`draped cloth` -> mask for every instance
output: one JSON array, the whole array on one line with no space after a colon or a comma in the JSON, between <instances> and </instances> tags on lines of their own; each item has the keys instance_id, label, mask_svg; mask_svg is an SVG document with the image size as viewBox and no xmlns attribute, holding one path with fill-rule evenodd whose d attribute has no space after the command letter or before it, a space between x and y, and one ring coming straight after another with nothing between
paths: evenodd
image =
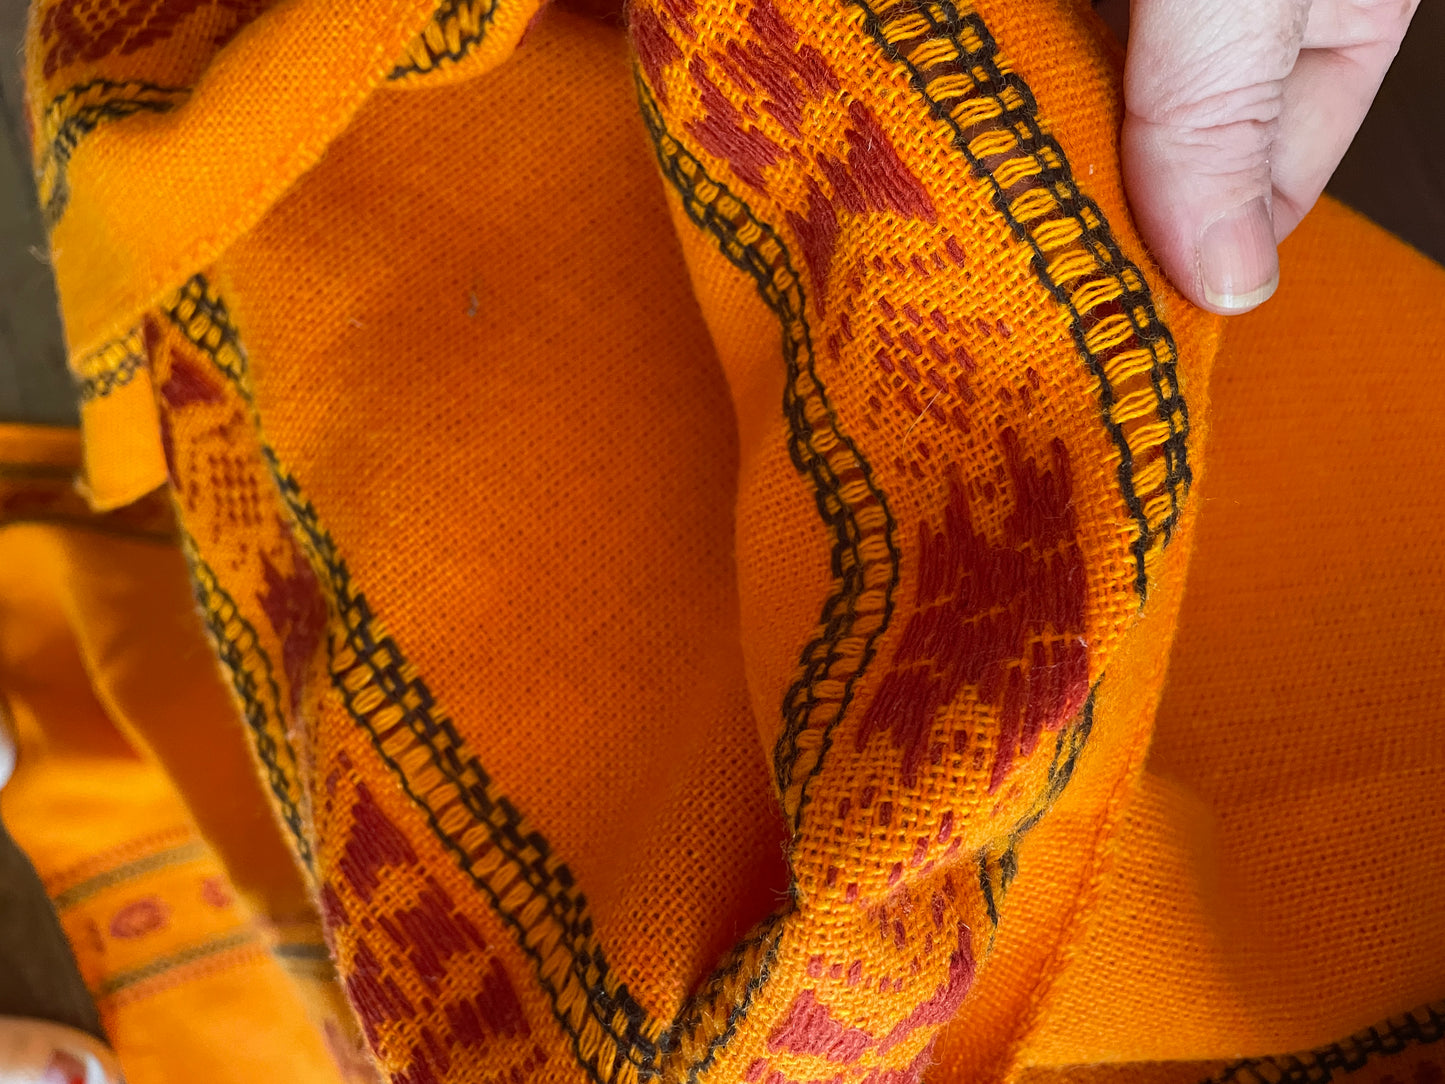
<instances>
[{"instance_id":1,"label":"draped cloth","mask_svg":"<svg viewBox=\"0 0 1445 1084\"><path fill-rule=\"evenodd\" d=\"M61 517L13 512L0 540L46 577L9 573L0 605L50 617L43 643L7 620L3 688L23 742L4 816L60 901L121 866L154 881L87 895L66 925L132 1084L196 1075L399 1081L792 1082L1440 1080L1445 1023L1445 749L1436 738L1445 688L1445 458L1445 271L1328 201L1286 243L1278 298L1228 325L1189 306L1165 281L1129 221L1118 164L1119 54L1090 12L1071 3L916 0L637 0L625 13L513 1L41 0L27 50L37 171L82 411L83 447L8 431L6 479L79 473ZM171 1000L117 989L118 947L170 961L222 936L224 965L172 972ZM145 541L98 529L149 510L168 522Z\"/></svg>"}]
</instances>

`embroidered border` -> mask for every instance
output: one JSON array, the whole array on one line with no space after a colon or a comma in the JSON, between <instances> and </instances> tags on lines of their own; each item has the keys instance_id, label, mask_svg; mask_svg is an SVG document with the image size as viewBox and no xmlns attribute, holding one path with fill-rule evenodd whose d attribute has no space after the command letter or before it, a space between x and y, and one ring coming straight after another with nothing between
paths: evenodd
<instances>
[{"instance_id":1,"label":"embroidered border","mask_svg":"<svg viewBox=\"0 0 1445 1084\"><path fill-rule=\"evenodd\" d=\"M47 229L53 230L64 214L70 195L66 172L71 156L83 138L105 123L139 114L168 112L180 104L190 92L187 88L166 87L138 81L121 83L99 79L71 88L52 100L46 109L41 126L40 138L43 142L35 172L43 220Z\"/></svg>"},{"instance_id":2,"label":"embroidered border","mask_svg":"<svg viewBox=\"0 0 1445 1084\"><path fill-rule=\"evenodd\" d=\"M255 627L242 616L233 598L222 589L212 569L201 560L193 540L182 530L182 549L189 566L195 597L218 658L242 707L242 717L252 736L253 746L264 770L267 784L305 869L314 876L314 858L305 829L302 792L297 776L297 758L280 711L281 700L269 657L261 650ZM281 763L283 750L288 765Z\"/></svg>"},{"instance_id":3,"label":"embroidered border","mask_svg":"<svg viewBox=\"0 0 1445 1084\"><path fill-rule=\"evenodd\" d=\"M774 913L757 926L755 933L742 941L727 954L704 985L684 1006L667 1035L667 1049L681 1059L686 1066L683 1078L689 1084L697 1084L712 1066L717 1056L732 1040L751 1010L754 999L767 985L771 978L771 970L782 941L782 922L788 912L784 909ZM725 1006L726 1016L722 1027L702 1045L702 1037L722 1014Z\"/></svg>"},{"instance_id":4,"label":"embroidered border","mask_svg":"<svg viewBox=\"0 0 1445 1084\"><path fill-rule=\"evenodd\" d=\"M1117 480L1138 534L1132 546L1136 567L1134 587L1142 603L1147 594L1149 568L1172 536L1192 479L1187 446L1190 422L1176 373L1177 348L1156 307L1143 273L1123 254L1097 204L1079 190L1061 145L1041 127L1037 104L1028 85L1010 69L978 13L947 0L847 0L865 12L864 29L888 59L903 66L932 115L951 130L953 146L992 190L994 205L1020 241L1032 249L1034 272L1068 313L1076 349L1098 381L1102 419L1120 457Z\"/></svg>"},{"instance_id":5,"label":"embroidered border","mask_svg":"<svg viewBox=\"0 0 1445 1084\"><path fill-rule=\"evenodd\" d=\"M1201 1084L1327 1084L1338 1075L1346 1075L1364 1068L1372 1058L1395 1055L1412 1046L1430 1045L1445 1040L1445 1001L1437 1001L1351 1035L1348 1039L1317 1048L1303 1054L1244 1059L1233 1063Z\"/></svg>"},{"instance_id":6,"label":"embroidered border","mask_svg":"<svg viewBox=\"0 0 1445 1084\"><path fill-rule=\"evenodd\" d=\"M191 841L144 856L89 878L53 896L52 904L57 912L65 911L118 884L164 869L203 859L209 854L205 846L199 841Z\"/></svg>"},{"instance_id":7,"label":"embroidered border","mask_svg":"<svg viewBox=\"0 0 1445 1084\"><path fill-rule=\"evenodd\" d=\"M200 275L191 277L162 307L166 315L192 345L206 353L228 379L237 383L242 379L245 362L241 350L238 334L223 303Z\"/></svg>"},{"instance_id":8,"label":"embroidered border","mask_svg":"<svg viewBox=\"0 0 1445 1084\"><path fill-rule=\"evenodd\" d=\"M496 12L498 0L443 0L427 27L408 45L406 60L395 67L388 75L389 80L395 81L430 72L447 62L459 61L484 39Z\"/></svg>"},{"instance_id":9,"label":"embroidered border","mask_svg":"<svg viewBox=\"0 0 1445 1084\"><path fill-rule=\"evenodd\" d=\"M804 807L806 782L819 771L833 730L851 698L851 684L865 668L892 613L892 593L897 583L899 558L892 536L893 522L883 494L872 485L866 463L842 432L812 369L811 346L803 316L802 289L780 238L668 133L658 107L640 73L636 73L642 114L663 174L677 190L690 221L713 234L730 262L756 279L761 297L782 321L788 375L785 407L792 426L790 452L799 472L812 475L821 515L835 529L834 569L842 582L824 610L822 634L803 654L803 675L785 697L786 729L775 751L775 768L796 830ZM1018 871L1018 847L1067 787L1092 729L1095 697L1092 691L1075 723L1059 732L1045 785L1030 810L1013 829L1003 850L995 859L983 850L978 857L981 894L994 927L999 921L997 904ZM847 680L831 725L825 727L811 764L801 758L800 737L811 729L804 712L818 703L810 684L843 640L842 621L867 611L868 602L857 597L870 590L882 595L881 620L866 640L861 664ZM859 557L865 530L846 522L846 508L827 489L841 474L849 481L867 479L870 496L858 505L871 511L874 503L886 521L889 578L883 586L874 569L866 568ZM730 1040L753 997L768 981L768 967L782 937L779 929L746 989L737 1019L730 1017L692 1067L687 1079L696 1081ZM809 442L824 424L831 425L830 438L858 458L854 476L815 467ZM706 993L720 993L737 979L737 956L709 982ZM820 419L802 400L816 394ZM999 888L995 891L991 866L997 864ZM798 790L795 802L787 801L792 787ZM740 953L756 944L756 938L739 949ZM712 996L712 1013L722 997Z\"/></svg>"},{"instance_id":10,"label":"embroidered border","mask_svg":"<svg viewBox=\"0 0 1445 1084\"><path fill-rule=\"evenodd\" d=\"M801 823L808 784L820 771L835 729L851 704L855 683L867 668L892 615L901 561L885 496L873 481L871 468L839 423L814 367L812 346L805 318L803 288L784 243L772 227L760 221L744 201L706 173L704 166L668 133L658 107L640 74L635 72L641 109L661 170L680 195L683 208L693 223L713 235L727 259L755 279L761 297L782 323L786 378L783 408L789 423L789 451L796 469L811 481L819 513L833 537L832 566L836 587L823 606L819 632L802 652L799 676L785 693L782 710L785 727L774 750L774 766L784 810L796 832ZM850 500L844 490L862 488L863 496Z\"/></svg>"},{"instance_id":11,"label":"embroidered border","mask_svg":"<svg viewBox=\"0 0 1445 1084\"><path fill-rule=\"evenodd\" d=\"M259 941L254 931L242 930L210 940L167 956L159 958L132 970L115 975L103 982L93 993L97 999L113 996L129 988L185 966L215 957L233 950L251 947L259 948Z\"/></svg>"},{"instance_id":12,"label":"embroidered border","mask_svg":"<svg viewBox=\"0 0 1445 1084\"><path fill-rule=\"evenodd\" d=\"M393 639L379 626L366 598L353 588L350 572L315 510L273 452L261 444L275 485L299 532L309 558L329 589L337 618L345 631L330 643L332 681L353 721L364 731L409 798L423 811L429 826L514 935L523 952L533 961L539 985L547 994L560 1028L569 1036L580 1065L600 1084L644 1080L656 1075L665 1047L661 1026L613 975L572 874L540 833L529 829L520 811L496 789L478 759L468 753L454 725ZM225 305L202 276L195 276L165 307L190 341L203 350L253 409L245 356ZM401 763L420 765L408 773Z\"/></svg>"},{"instance_id":13,"label":"embroidered border","mask_svg":"<svg viewBox=\"0 0 1445 1084\"><path fill-rule=\"evenodd\" d=\"M107 396L119 388L128 385L148 363L140 330L136 328L121 338L109 342L73 363L73 372L78 400L81 405Z\"/></svg>"},{"instance_id":14,"label":"embroidered border","mask_svg":"<svg viewBox=\"0 0 1445 1084\"><path fill-rule=\"evenodd\" d=\"M573 875L509 800L497 793L479 760L468 755L454 725L391 637L378 627L366 598L352 589L350 573L313 507L270 448L262 445L272 476L317 570L326 576L345 634L342 643L332 643L332 681L353 719L365 732L410 799L422 809L434 834L452 853L527 954L583 1069L599 1084L651 1079L659 1074L667 1055L699 1046L687 1041L716 1019L720 1005L728 1005L726 1022L686 1069L687 1079L696 1081L744 1021L756 993L765 987L781 938L779 913L731 953L666 1031L612 975ZM249 405L251 401L245 355L225 306L203 277L196 275L166 307L189 340L204 350ZM415 763L420 752L427 766L408 775L400 763Z\"/></svg>"},{"instance_id":15,"label":"embroidered border","mask_svg":"<svg viewBox=\"0 0 1445 1084\"><path fill-rule=\"evenodd\" d=\"M1076 721L1056 734L1056 745L1043 789L1036 797L1028 813L1021 818L1011 831L1001 852L995 858L985 847L978 854L979 883L990 922L996 929L1000 920L998 907L1018 873L1018 851L1024 839L1038 824L1062 795L1071 779L1093 728L1096 693L1098 688L1097 684L1089 695Z\"/></svg>"},{"instance_id":16,"label":"embroidered border","mask_svg":"<svg viewBox=\"0 0 1445 1084\"><path fill-rule=\"evenodd\" d=\"M460 867L487 898L535 966L539 983L550 998L557 1021L571 1038L579 1060L598 1081L627 1080L620 1072L626 1064L642 1079L655 1070L663 1052L656 1023L611 971L573 875L538 831L529 830L520 811L496 789L477 757L469 755L455 726L393 640L378 624L365 597L352 589L349 570L296 483L267 448L273 478L319 569L326 575L344 631L344 641L332 644L332 680L348 711L415 804L423 810L435 835L457 858ZM401 763L418 764L418 753L426 760L408 773Z\"/></svg>"}]
</instances>

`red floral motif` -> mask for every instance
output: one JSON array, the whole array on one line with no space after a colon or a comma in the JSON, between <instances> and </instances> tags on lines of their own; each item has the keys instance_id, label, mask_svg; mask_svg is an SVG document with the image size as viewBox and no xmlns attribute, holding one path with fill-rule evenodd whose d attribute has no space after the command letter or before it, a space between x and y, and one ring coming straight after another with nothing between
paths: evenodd
<instances>
[{"instance_id":1,"label":"red floral motif","mask_svg":"<svg viewBox=\"0 0 1445 1084\"><path fill-rule=\"evenodd\" d=\"M337 865L338 872L353 894L364 903L369 903L381 882L381 870L396 868L414 868L418 863L418 858L405 834L383 811L365 784L357 783L356 800L351 809L352 827Z\"/></svg>"},{"instance_id":2,"label":"red floral motif","mask_svg":"<svg viewBox=\"0 0 1445 1084\"><path fill-rule=\"evenodd\" d=\"M929 222L936 221L936 209L921 182L907 167L873 113L860 102L847 97L842 153L806 150L805 103L825 103L829 114L837 110L841 83L820 52L802 40L772 0L755 0L746 17L747 34L690 57L686 72L698 94L703 116L683 126L700 148L725 161L740 181L761 192L767 192L767 171L787 160L802 164L807 207L787 209L784 217L814 278L813 300L826 312L826 289L843 216L882 212ZM661 103L669 100L665 71L685 57L667 23L686 36L692 36L688 15L677 3L656 9L636 4L632 16L632 34L646 79ZM776 125L772 136L760 123L764 114Z\"/></svg>"},{"instance_id":3,"label":"red floral motif","mask_svg":"<svg viewBox=\"0 0 1445 1084\"><path fill-rule=\"evenodd\" d=\"M169 375L159 390L168 407L173 410L200 404L217 404L225 402L225 394L219 385L204 368L174 349L170 356ZM160 344L152 345L150 330L154 325L153 321L146 320L148 349L153 357Z\"/></svg>"},{"instance_id":4,"label":"red floral motif","mask_svg":"<svg viewBox=\"0 0 1445 1084\"><path fill-rule=\"evenodd\" d=\"M121 939L136 939L164 929L169 921L169 908L157 897L152 896L131 901L120 908L112 917L109 926L110 936Z\"/></svg>"},{"instance_id":5,"label":"red floral motif","mask_svg":"<svg viewBox=\"0 0 1445 1084\"><path fill-rule=\"evenodd\" d=\"M663 70L670 64L682 59L682 52L669 34L661 19L652 9L639 5L632 12L631 35L641 65L649 84L654 87L659 101L666 104L668 99L665 85L661 78Z\"/></svg>"},{"instance_id":6,"label":"red floral motif","mask_svg":"<svg viewBox=\"0 0 1445 1084\"><path fill-rule=\"evenodd\" d=\"M880 1040L864 1030L839 1021L818 998L815 990L804 988L794 999L783 1019L774 1027L767 1040L768 1053L815 1056L835 1064L852 1065L872 1049L883 1055L924 1027L938 1027L953 1018L972 987L976 970L968 927L960 925L957 932L957 946L951 955L947 973L936 990ZM752 1063L745 1080L770 1080L774 1077L763 1075L768 1065L765 1058ZM911 1079L905 1071L897 1080Z\"/></svg>"},{"instance_id":7,"label":"red floral motif","mask_svg":"<svg viewBox=\"0 0 1445 1084\"><path fill-rule=\"evenodd\" d=\"M220 48L275 0L132 0L128 3L111 0L58 0L41 15L40 37L44 51L43 73L46 79L67 65L96 61L113 54L126 56L171 38L191 15L199 11L228 14L212 41Z\"/></svg>"},{"instance_id":8,"label":"red floral motif","mask_svg":"<svg viewBox=\"0 0 1445 1084\"><path fill-rule=\"evenodd\" d=\"M204 902L213 907L220 909L228 908L234 903L235 897L225 878L219 875L215 875L206 878L202 883L200 889L200 897Z\"/></svg>"},{"instance_id":9,"label":"red floral motif","mask_svg":"<svg viewBox=\"0 0 1445 1084\"><path fill-rule=\"evenodd\" d=\"M863 719L855 740L860 751L875 734L885 731L902 754L901 777L905 786L913 786L923 765L941 745L930 742L939 712L969 687L980 700L997 708L998 737L989 783L991 793L1000 785L1017 757L1030 755L1044 732L1059 729L1080 711L1088 693L1088 651L1083 639L1086 586L1067 448L1055 438L1048 469L1023 455L1016 433L1006 429L999 435L1007 469L997 481L1008 480L1015 510L1004 519L1002 540L996 545L975 528L967 482L954 476L941 530L924 523L919 532L917 606L907 620L893 663ZM997 491L992 482L982 489L986 500Z\"/></svg>"},{"instance_id":10,"label":"red floral motif","mask_svg":"<svg viewBox=\"0 0 1445 1084\"><path fill-rule=\"evenodd\" d=\"M819 1000L813 990L805 988L796 996L787 1013L768 1037L768 1051L816 1056L835 1063L852 1064L876 1042L867 1031L840 1023Z\"/></svg>"},{"instance_id":11,"label":"red floral motif","mask_svg":"<svg viewBox=\"0 0 1445 1084\"><path fill-rule=\"evenodd\" d=\"M289 574L281 572L265 554L260 555L265 588L257 594L257 600L282 645L281 658L288 685L291 713L293 720L299 712L307 668L321 641L327 625L327 607L320 585L309 563L284 526L284 536L289 544L291 570Z\"/></svg>"}]
</instances>

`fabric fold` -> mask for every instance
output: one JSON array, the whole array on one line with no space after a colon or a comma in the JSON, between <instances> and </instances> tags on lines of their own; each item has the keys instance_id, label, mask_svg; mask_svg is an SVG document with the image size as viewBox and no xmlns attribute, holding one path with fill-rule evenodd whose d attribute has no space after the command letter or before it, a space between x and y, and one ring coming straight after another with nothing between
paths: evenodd
<instances>
[{"instance_id":1,"label":"fabric fold","mask_svg":"<svg viewBox=\"0 0 1445 1084\"><path fill-rule=\"evenodd\" d=\"M32 95L61 103L71 82L196 88L173 100L150 89L91 129L40 140L42 174L64 147L67 204L52 233L84 407L87 490L97 507L119 507L164 480L200 621L263 784L249 811L268 806L320 917L327 953L378 1071L399 1084L476 1080L901 1083L1070 1076L1086 1061L1141 1079L1189 1080L1317 1045L1416 1008L1431 995L1439 846L1426 842L1418 880L1390 879L1384 927L1410 930L1414 975L1384 933L1351 958L1368 986L1283 1016L1257 977L1276 966L1297 989L1323 977L1282 944L1302 930L1277 920L1281 946L1231 936L1220 908L1247 899L1246 922L1283 886L1209 774L1222 764L1289 754L1248 695L1229 701L1263 736L1245 753L1227 741L1232 714L1200 729L1215 697L1270 685L1236 659L1224 684L1204 680L1254 614L1216 570L1195 580L1214 455L1304 438L1241 390L1228 417L1210 408L1215 356L1233 360L1226 381L1288 355L1301 390L1316 357L1359 367L1347 334L1295 346L1296 328L1325 329L1347 299L1322 287L1227 331L1168 286L1130 223L1117 161L1118 51L1082 5L793 0L636 0L625 13L523 3L370 4L343 20L310 4L123 7L130 37L84 24L63 56L54 44L77 0L49 0L31 31ZM1327 206L1305 261L1370 247L1401 274L1419 336L1378 335L1397 367L1420 361L1439 345L1438 273ZM1423 651L1426 624L1411 624L1409 682L1358 662L1414 705L1437 704L1445 674ZM1262 517L1209 532L1212 561L1265 569L1233 536L1267 546ZM1438 810L1437 762L1421 756L1400 825ZM1365 702L1344 692L1315 702L1323 750ZM1188 1005L1156 987L1169 953L1191 964ZM1355 786L1360 821L1398 850L1384 807ZM1355 281L1349 319L1371 327L1389 305ZM1296 923L1323 922L1323 896L1287 893ZM1395 713L1396 742L1429 732L1425 707ZM187 793L208 786L178 748L169 773ZM1253 888L1215 893L1211 861ZM154 676L114 710L141 712ZM1236 470L1219 497L1254 492ZM1336 853L1340 886L1362 866ZM1417 375L1422 404L1441 384ZM1322 410L1302 389L1298 417Z\"/></svg>"}]
</instances>

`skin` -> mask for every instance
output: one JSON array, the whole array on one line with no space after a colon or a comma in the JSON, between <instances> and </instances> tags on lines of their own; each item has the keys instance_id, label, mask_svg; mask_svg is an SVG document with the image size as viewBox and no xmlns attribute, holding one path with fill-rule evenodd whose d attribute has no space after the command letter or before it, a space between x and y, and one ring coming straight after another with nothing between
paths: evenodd
<instances>
[{"instance_id":1,"label":"skin","mask_svg":"<svg viewBox=\"0 0 1445 1084\"><path fill-rule=\"evenodd\" d=\"M1131 208L1147 243L1173 283L1196 304L1223 315L1246 312L1268 299L1279 282L1276 248L1314 204L1364 118L1415 11L1418 0L1135 0L1122 12L1127 0L1104 0L1103 13L1112 23L1128 22L1122 161Z\"/></svg>"}]
</instances>

